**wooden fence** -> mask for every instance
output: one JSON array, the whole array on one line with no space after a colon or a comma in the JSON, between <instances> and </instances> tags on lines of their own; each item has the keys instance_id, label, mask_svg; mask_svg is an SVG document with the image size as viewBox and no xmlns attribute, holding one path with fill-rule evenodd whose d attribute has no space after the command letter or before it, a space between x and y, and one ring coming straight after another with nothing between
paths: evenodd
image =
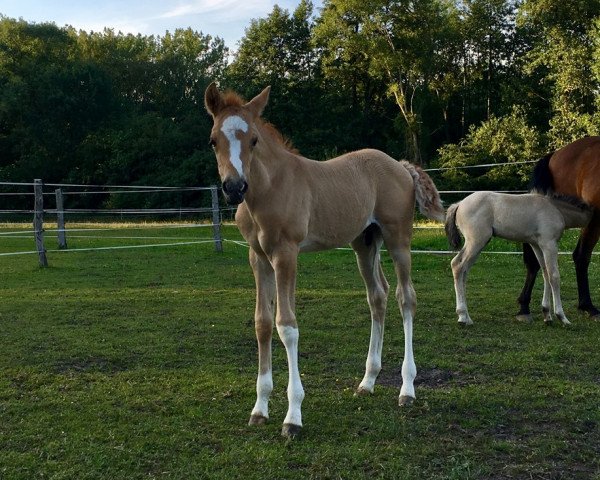
<instances>
[{"instance_id":1,"label":"wooden fence","mask_svg":"<svg viewBox=\"0 0 600 480\"><path fill-rule=\"evenodd\" d=\"M65 213L93 213L97 210L75 209L65 209L63 186L80 186L78 185L67 185L47 184L51 186L59 186L54 191L56 202L56 209L44 209L44 185L41 179L35 179L33 183L34 205L33 211L34 215L33 226L34 238L40 266L44 267L48 266L47 253L44 240L44 214L56 214L58 249L67 249L67 230L65 220ZM186 208L184 213L210 213L212 221L212 236L216 252L223 252L223 240L221 234L221 210L219 202L218 187L213 185L209 187L196 187L191 189L187 188L183 190L203 190L210 191L211 197L211 208ZM145 209L142 212L152 214L181 213L183 209ZM149 189L148 191L177 191L177 187L127 187L119 186L119 188L126 188ZM117 209L115 213L129 213L142 211L135 209Z\"/></svg>"}]
</instances>

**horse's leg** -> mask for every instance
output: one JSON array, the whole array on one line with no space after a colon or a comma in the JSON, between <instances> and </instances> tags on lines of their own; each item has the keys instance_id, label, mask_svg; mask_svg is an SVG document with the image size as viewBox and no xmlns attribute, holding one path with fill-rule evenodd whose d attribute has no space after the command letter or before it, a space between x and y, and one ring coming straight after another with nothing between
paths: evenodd
<instances>
[{"instance_id":1,"label":"horse's leg","mask_svg":"<svg viewBox=\"0 0 600 480\"><path fill-rule=\"evenodd\" d=\"M565 326L571 324L564 313L560 293L560 275L558 265L558 246L556 241L549 241L540 245L542 252L545 269L552 292L554 311L555 315Z\"/></svg>"},{"instance_id":2,"label":"horse's leg","mask_svg":"<svg viewBox=\"0 0 600 480\"><path fill-rule=\"evenodd\" d=\"M453 274L456 298L456 312L458 316L458 323L464 325L472 325L473 323L468 312L466 297L466 281L469 270L475 262L479 254L491 237L491 232L475 239L469 234L465 236L465 243L463 247L456 256L452 259L451 264Z\"/></svg>"},{"instance_id":3,"label":"horse's leg","mask_svg":"<svg viewBox=\"0 0 600 480\"><path fill-rule=\"evenodd\" d=\"M553 295L549 273L545 258L545 253L538 245L530 245L538 264L541 268L543 279L543 295L541 303L544 323L548 325L552 323L553 319L550 311L551 299Z\"/></svg>"},{"instance_id":4,"label":"horse's leg","mask_svg":"<svg viewBox=\"0 0 600 480\"><path fill-rule=\"evenodd\" d=\"M258 376L256 385L257 399L249 421L250 425L264 424L268 418L268 401L273 388L271 353L272 333L274 314L275 286L275 278L273 269L267 258L250 249L250 263L255 277L256 287L255 327L258 344Z\"/></svg>"},{"instance_id":5,"label":"horse's leg","mask_svg":"<svg viewBox=\"0 0 600 480\"><path fill-rule=\"evenodd\" d=\"M358 266L367 290L367 298L371 315L371 334L364 378L358 386L357 393L373 393L375 381L381 369L381 362L386 309L389 286L380 264L380 253L381 239L380 235L375 236L370 244L366 246L364 237L361 235L351 244L356 254Z\"/></svg>"},{"instance_id":6,"label":"horse's leg","mask_svg":"<svg viewBox=\"0 0 600 480\"><path fill-rule=\"evenodd\" d=\"M472 325L473 323L468 313L466 301L466 278L467 272L463 266L463 258L466 250L463 247L451 261L451 266L453 274L455 294L456 304L456 312L459 316L458 323L465 325Z\"/></svg>"},{"instance_id":7,"label":"horse's leg","mask_svg":"<svg viewBox=\"0 0 600 480\"><path fill-rule=\"evenodd\" d=\"M299 372L298 361L298 345L299 333L295 313L295 290L298 249L297 245L289 243L280 245L270 258L275 271L277 299L276 326L279 336L286 349L288 364L289 376L287 392L288 398L288 410L283 424L282 435L290 438L294 437L299 433L302 426L301 405L304 397L304 393Z\"/></svg>"},{"instance_id":8,"label":"horse's leg","mask_svg":"<svg viewBox=\"0 0 600 480\"><path fill-rule=\"evenodd\" d=\"M520 307L519 311L516 316L518 321L532 322L532 316L530 312L530 304L532 291L534 286L537 274L541 268L531 245L524 243L523 246L523 260L527 271L525 283L518 300Z\"/></svg>"},{"instance_id":9,"label":"horse's leg","mask_svg":"<svg viewBox=\"0 0 600 480\"><path fill-rule=\"evenodd\" d=\"M591 316L596 318L600 318L600 311L593 304L591 300L588 273L588 269L591 259L592 252L600 237L600 214L596 213L590 223L582 231L577 245L573 254L573 259L575 264L577 280L579 301L579 309L585 311Z\"/></svg>"},{"instance_id":10,"label":"horse's leg","mask_svg":"<svg viewBox=\"0 0 600 480\"><path fill-rule=\"evenodd\" d=\"M414 380L417 373L413 351L413 320L416 309L416 294L411 279L411 262L410 245L412 233L412 222L404 227L400 226L397 231L384 230L384 240L393 261L398 282L396 290L396 297L403 319L404 338L405 342L404 355L402 366L402 384L399 397L399 406L410 405L415 400Z\"/></svg>"}]
</instances>

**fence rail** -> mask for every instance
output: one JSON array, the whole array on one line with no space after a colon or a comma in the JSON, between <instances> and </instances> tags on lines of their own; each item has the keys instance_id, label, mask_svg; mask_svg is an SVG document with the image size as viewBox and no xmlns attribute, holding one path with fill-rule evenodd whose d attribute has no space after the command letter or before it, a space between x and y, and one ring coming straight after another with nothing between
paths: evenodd
<instances>
[{"instance_id":1,"label":"fence rail","mask_svg":"<svg viewBox=\"0 0 600 480\"><path fill-rule=\"evenodd\" d=\"M25 187L33 187L31 191L19 192L4 192L0 195L11 195L34 196L33 209L0 210L0 214L13 214L17 215L30 214L34 216L33 229L14 232L0 232L0 237L9 238L20 238L33 234L35 241L35 250L3 253L0 256L5 256L37 253L41 267L48 265L47 253L135 248L213 243L217 252L222 252L224 242L239 245L246 243L222 238L221 226L224 215L232 216L235 208L220 206L218 187L213 185L208 187L183 187L128 185L95 185L52 183L45 183L39 178L31 183L23 182L0 182L0 186ZM105 228L66 228L66 221L78 215L132 216L182 215L185 214L205 214L210 217L209 223L161 226L161 228L192 228L207 227L212 229L212 239L176 238L178 242L87 248L68 248L68 238L91 238L87 235L74 235L79 232L95 232L109 230ZM78 195L178 192L192 192L203 191L210 192L210 207L151 208L147 209L129 208L65 208L68 198ZM45 245L45 233L56 234L58 249L47 249ZM55 216L57 228L44 228L47 215ZM44 207L44 197L55 197L56 208ZM440 191L440 194L466 195L474 191ZM142 237L124 236L111 236L102 238L137 239ZM433 251L429 253L451 253L446 251ZM418 227L419 228L442 228L438 226ZM522 191L504 191L508 193L522 193ZM52 186L52 192L43 190ZM158 240L166 238L146 237ZM127 227L141 229L146 227Z\"/></svg>"},{"instance_id":2,"label":"fence rail","mask_svg":"<svg viewBox=\"0 0 600 480\"><path fill-rule=\"evenodd\" d=\"M0 256L27 254L37 254L41 266L48 266L47 254L62 251L84 251L199 244L212 242L217 252L222 252L224 242L238 245L247 246L244 242L222 238L221 227L224 215L232 216L236 208L222 207L219 203L218 186L200 187L185 187L126 185L95 185L52 183L44 184L40 178L30 182L0 182L0 186L27 187L30 191L18 192L2 192L0 195L23 196L33 196L33 209L7 210L0 210L0 214L33 214L33 229L14 232L0 232L0 237L9 238L19 238L25 235L34 237L36 249L31 251L0 253ZM73 235L79 232L95 232L109 230L105 228L66 228L66 219L71 219L79 215L134 216L180 215L186 214L201 215L206 213L208 222L177 225L160 226L163 228L195 228L206 227L212 229L212 238L204 239L192 237L180 238L172 237L177 242L119 246L69 249L67 236L74 238L91 238L87 235ZM151 209L121 208L102 209L90 208L66 208L65 203L75 195L122 194L142 193L153 194L163 192L193 192L195 191L210 192L210 207L155 208ZM45 249L45 233L56 233L58 249ZM440 195L466 195L474 192L474 190L440 190ZM45 215L55 216L57 228L44 228ZM44 208L44 197L55 197L56 208ZM486 164L455 167L452 168L469 168L493 167L505 164ZM450 254L454 252L446 251L418 251L412 253ZM123 236L110 236L104 238L138 239L143 237ZM421 229L441 229L439 225L415 227ZM503 193L525 193L525 190L502 190ZM428 172L447 170L451 168L435 168L424 170ZM535 162L511 162L506 165L526 164ZM490 252L502 254L514 254L519 252ZM171 237L146 237L161 240ZM127 229L144 229L148 227L140 226ZM52 187L52 192L43 190Z\"/></svg>"},{"instance_id":3,"label":"fence rail","mask_svg":"<svg viewBox=\"0 0 600 480\"><path fill-rule=\"evenodd\" d=\"M222 252L221 223L221 209L219 203L218 190L217 186L203 187L180 187L113 185L95 185L43 183L42 179L35 179L32 183L20 182L0 182L0 186L20 187L33 187L29 192L4 192L0 195L13 195L33 196L33 209L0 210L0 214L33 214L33 229L14 232L0 232L1 237L19 238L26 234L33 234L35 250L3 253L0 256L4 256L37 253L40 266L48 266L47 252L68 251L67 234L66 233L99 231L104 229L67 229L65 219L78 215L100 214L110 216L146 216L169 215L198 214L210 215L211 223L198 223L175 226L170 224L167 228L211 227L212 231L212 239L187 239L178 242L108 247L84 248L71 249L70 251L82 251L150 247L173 245L186 245L213 242L217 252ZM131 193L191 192L202 191L210 192L211 207L151 208L147 209L127 208L97 209L91 208L65 208L65 196L72 195ZM45 232L56 232L58 249L47 249L45 243ZM57 229L46 229L44 225L47 215L56 216ZM44 208L44 197L54 196L56 204L56 208ZM44 191L44 187L56 187L52 192ZM102 190L83 191L82 188L93 188Z\"/></svg>"}]
</instances>

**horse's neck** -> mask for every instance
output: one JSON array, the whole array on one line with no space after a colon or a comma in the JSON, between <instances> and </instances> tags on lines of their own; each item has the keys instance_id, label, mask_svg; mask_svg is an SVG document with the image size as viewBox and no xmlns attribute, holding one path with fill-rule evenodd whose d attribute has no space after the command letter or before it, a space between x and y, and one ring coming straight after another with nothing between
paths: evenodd
<instances>
[{"instance_id":1,"label":"horse's neck","mask_svg":"<svg viewBox=\"0 0 600 480\"><path fill-rule=\"evenodd\" d=\"M293 175L294 165L300 161L300 157L278 144L271 144L258 146L255 152L251 169L251 173L248 179L249 188L247 196L248 203L248 207L252 209L256 208L266 202L268 203L274 200L277 192L286 188L286 183L290 180L290 176Z\"/></svg>"},{"instance_id":2,"label":"horse's neck","mask_svg":"<svg viewBox=\"0 0 600 480\"><path fill-rule=\"evenodd\" d=\"M593 210L574 205L566 201L560 200L553 200L554 206L559 210L563 217L565 222L565 228L574 228L583 227L587 225L591 219Z\"/></svg>"}]
</instances>

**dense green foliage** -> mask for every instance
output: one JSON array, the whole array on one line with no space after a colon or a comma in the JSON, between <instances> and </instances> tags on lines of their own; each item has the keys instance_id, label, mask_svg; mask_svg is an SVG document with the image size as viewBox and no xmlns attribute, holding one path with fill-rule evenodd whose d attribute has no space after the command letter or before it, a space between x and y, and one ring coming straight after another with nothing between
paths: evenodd
<instances>
[{"instance_id":1,"label":"dense green foliage","mask_svg":"<svg viewBox=\"0 0 600 480\"><path fill-rule=\"evenodd\" d=\"M319 159L361 147L374 147L428 166L456 166L529 160L584 135L600 132L600 0L420 0L416 1L364 0L324 0L322 9L315 11L310 0L302 0L292 13L276 6L267 17L253 20L234 52L228 50L221 39L187 29L159 36L126 35L109 29L94 33L0 17L0 180L28 181L39 176L47 182L205 185L217 181L213 155L206 143L211 122L202 105L203 90L213 80L250 98L270 83L273 95L265 115L307 156ZM528 166L488 171L456 170L435 179L446 187L524 187L529 173Z\"/></svg>"},{"instance_id":2,"label":"dense green foliage","mask_svg":"<svg viewBox=\"0 0 600 480\"><path fill-rule=\"evenodd\" d=\"M369 310L353 253L341 250L300 256L297 307L300 330L300 367L306 395L303 405L305 426L298 440L289 444L279 435L286 408L287 369L283 345L274 339L274 382L269 423L260 429L246 426L255 398L257 363L253 318L254 287L245 247L226 242L224 254L215 254L212 244L129 250L49 253L50 268L39 269L35 255L3 257L0 316L0 477L7 480L56 479L344 479L379 478L405 480L545 479L592 480L600 476L600 440L598 323L577 312L574 268L568 256L560 256L564 306L573 327L545 326L536 307L536 321L530 325L514 322L518 289L514 274L522 269L520 256L482 254L469 275L469 305L475 324L471 329L456 325L449 256L413 254L413 278L418 298L413 344L418 371L415 405L401 410L397 405L403 338L400 314L392 294L389 301L382 372L373 396L352 397L362 376L368 346ZM96 238L70 236L72 248L157 242L150 237L188 237L191 232L165 228L132 232L147 239L119 239L132 231L91 232ZM416 230L413 248L445 249L446 241L441 232ZM599 258L595 255L590 269L594 296L598 299ZM31 239L12 239L16 251L30 250ZM569 231L563 249L572 250L577 234ZM235 227L227 227L224 234L227 239L239 238ZM385 274L392 279L391 261L383 254ZM539 280L533 295L535 306L542 300ZM494 238L487 249L510 247Z\"/></svg>"}]
</instances>

